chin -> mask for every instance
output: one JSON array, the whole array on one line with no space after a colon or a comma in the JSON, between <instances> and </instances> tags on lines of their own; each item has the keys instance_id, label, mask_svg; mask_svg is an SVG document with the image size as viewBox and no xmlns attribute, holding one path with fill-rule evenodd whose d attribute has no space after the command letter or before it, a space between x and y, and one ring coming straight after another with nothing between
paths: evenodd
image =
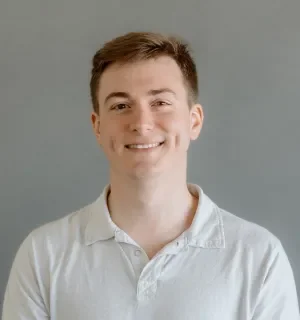
<instances>
[{"instance_id":1,"label":"chin","mask_svg":"<svg viewBox=\"0 0 300 320\"><path fill-rule=\"evenodd\" d=\"M138 179L141 178L154 178L159 176L166 171L166 167L165 169L161 166L158 167L157 165L156 167L150 166L141 165L135 167L130 170L129 175Z\"/></svg>"}]
</instances>

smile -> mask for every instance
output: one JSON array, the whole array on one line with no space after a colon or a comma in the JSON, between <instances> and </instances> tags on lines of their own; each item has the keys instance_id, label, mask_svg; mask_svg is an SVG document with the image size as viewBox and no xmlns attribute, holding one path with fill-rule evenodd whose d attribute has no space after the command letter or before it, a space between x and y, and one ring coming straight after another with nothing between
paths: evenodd
<instances>
[{"instance_id":1,"label":"smile","mask_svg":"<svg viewBox=\"0 0 300 320\"><path fill-rule=\"evenodd\" d=\"M126 145L126 148L131 149L149 149L157 147L163 144L165 142L157 142L159 143L147 144L134 144Z\"/></svg>"}]
</instances>

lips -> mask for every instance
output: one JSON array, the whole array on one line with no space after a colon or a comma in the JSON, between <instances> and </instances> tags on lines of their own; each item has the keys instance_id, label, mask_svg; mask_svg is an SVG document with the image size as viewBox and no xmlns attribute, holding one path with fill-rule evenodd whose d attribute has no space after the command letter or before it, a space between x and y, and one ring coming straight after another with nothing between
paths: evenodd
<instances>
[{"instance_id":1,"label":"lips","mask_svg":"<svg viewBox=\"0 0 300 320\"><path fill-rule=\"evenodd\" d=\"M146 143L142 144L129 144L125 145L126 148L131 149L148 149L157 147L163 144L164 142L164 141L162 142L151 143L145 144Z\"/></svg>"}]
</instances>

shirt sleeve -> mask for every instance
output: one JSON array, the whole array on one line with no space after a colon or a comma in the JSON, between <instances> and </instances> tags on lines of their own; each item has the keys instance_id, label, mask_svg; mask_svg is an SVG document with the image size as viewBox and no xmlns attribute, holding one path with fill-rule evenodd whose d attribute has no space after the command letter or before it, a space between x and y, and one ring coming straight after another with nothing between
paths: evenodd
<instances>
[{"instance_id":1,"label":"shirt sleeve","mask_svg":"<svg viewBox=\"0 0 300 320\"><path fill-rule=\"evenodd\" d=\"M9 277L4 297L2 316L2 320L31 320L40 319L38 320L50 319L50 317L44 301L45 301L42 287L43 287L41 278L40 267L37 259L32 236L30 234L22 243L17 253L12 266Z\"/></svg>"},{"instance_id":2,"label":"shirt sleeve","mask_svg":"<svg viewBox=\"0 0 300 320\"><path fill-rule=\"evenodd\" d=\"M280 242L275 251L272 259L266 273L257 301L252 320L300 320L299 309L296 289L293 272L286 254Z\"/></svg>"}]
</instances>

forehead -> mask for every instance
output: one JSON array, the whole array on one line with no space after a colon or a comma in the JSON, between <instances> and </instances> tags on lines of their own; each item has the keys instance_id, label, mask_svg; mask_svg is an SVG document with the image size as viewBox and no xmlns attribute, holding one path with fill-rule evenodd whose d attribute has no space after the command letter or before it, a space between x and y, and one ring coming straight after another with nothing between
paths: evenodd
<instances>
[{"instance_id":1,"label":"forehead","mask_svg":"<svg viewBox=\"0 0 300 320\"><path fill-rule=\"evenodd\" d=\"M123 64L116 63L110 66L105 70L100 79L98 95L100 103L109 94L114 91L122 91L127 92L130 94L142 94L150 90L164 88L168 87L180 95L181 94L185 94L185 87L182 73L176 62L170 57L163 56L158 58Z\"/></svg>"}]
</instances>

